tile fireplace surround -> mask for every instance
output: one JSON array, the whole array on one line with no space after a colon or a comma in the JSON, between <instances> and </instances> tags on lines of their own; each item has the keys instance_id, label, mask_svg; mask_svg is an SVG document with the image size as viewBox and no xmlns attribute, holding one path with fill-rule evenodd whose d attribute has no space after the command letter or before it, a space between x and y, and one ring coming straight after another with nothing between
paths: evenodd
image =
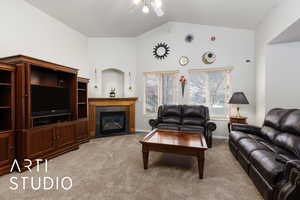
<instances>
[{"instance_id":1,"label":"tile fireplace surround","mask_svg":"<svg viewBox=\"0 0 300 200\"><path fill-rule=\"evenodd\" d=\"M136 97L132 97L128 98L89 98L89 132L91 137L96 137L97 133L97 110L101 110L101 106L103 108L123 107L126 107L126 110L128 110L128 128L129 132L135 132L135 105L138 98Z\"/></svg>"}]
</instances>

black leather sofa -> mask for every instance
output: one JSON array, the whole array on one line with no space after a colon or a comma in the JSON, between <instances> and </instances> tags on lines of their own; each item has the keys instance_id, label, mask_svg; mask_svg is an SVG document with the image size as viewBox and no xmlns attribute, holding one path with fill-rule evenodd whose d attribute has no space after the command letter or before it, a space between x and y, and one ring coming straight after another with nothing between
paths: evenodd
<instances>
[{"instance_id":1,"label":"black leather sofa","mask_svg":"<svg viewBox=\"0 0 300 200\"><path fill-rule=\"evenodd\" d=\"M230 134L229 145L233 154L250 177L264 198L266 200L300 200L300 110L292 109L273 109L267 114L262 129L254 126L234 124L232 127L232 131Z\"/></svg>"},{"instance_id":2,"label":"black leather sofa","mask_svg":"<svg viewBox=\"0 0 300 200\"><path fill-rule=\"evenodd\" d=\"M208 147L212 147L212 132L216 130L216 124L208 121L210 120L209 114L209 110L207 107L203 106L176 105L175 105L163 105L159 107L157 119L152 119L148 121L153 130L155 128L161 129L174 130L190 131L199 132L203 133L206 139Z\"/></svg>"}]
</instances>

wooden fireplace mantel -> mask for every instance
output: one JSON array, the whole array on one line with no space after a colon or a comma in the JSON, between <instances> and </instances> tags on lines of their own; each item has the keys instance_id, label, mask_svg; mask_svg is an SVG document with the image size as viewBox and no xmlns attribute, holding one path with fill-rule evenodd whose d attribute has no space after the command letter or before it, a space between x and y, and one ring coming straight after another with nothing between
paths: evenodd
<instances>
[{"instance_id":1,"label":"wooden fireplace mantel","mask_svg":"<svg viewBox=\"0 0 300 200\"><path fill-rule=\"evenodd\" d=\"M135 132L135 107L136 101L139 99L136 97L129 97L127 98L89 98L89 132L91 137L95 137L96 135L96 107L103 106L128 106L129 108L129 131L131 132Z\"/></svg>"}]
</instances>

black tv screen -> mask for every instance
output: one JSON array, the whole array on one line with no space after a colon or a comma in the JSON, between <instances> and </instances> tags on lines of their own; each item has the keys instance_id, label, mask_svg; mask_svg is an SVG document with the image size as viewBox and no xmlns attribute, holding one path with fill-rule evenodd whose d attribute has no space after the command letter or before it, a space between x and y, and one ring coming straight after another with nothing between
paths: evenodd
<instances>
[{"instance_id":1,"label":"black tv screen","mask_svg":"<svg viewBox=\"0 0 300 200\"><path fill-rule=\"evenodd\" d=\"M45 114L56 113L69 112L70 110L70 92L68 88L51 87L47 86L32 85L31 88L32 110L32 115L41 115Z\"/></svg>"}]
</instances>

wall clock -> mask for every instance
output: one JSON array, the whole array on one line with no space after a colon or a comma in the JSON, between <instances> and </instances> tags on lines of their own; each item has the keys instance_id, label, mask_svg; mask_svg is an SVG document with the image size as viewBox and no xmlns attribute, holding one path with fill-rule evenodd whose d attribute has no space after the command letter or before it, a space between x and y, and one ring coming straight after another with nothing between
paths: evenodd
<instances>
[{"instance_id":1,"label":"wall clock","mask_svg":"<svg viewBox=\"0 0 300 200\"><path fill-rule=\"evenodd\" d=\"M170 47L165 43L159 43L154 47L153 51L153 54L155 58L161 60L165 59L168 55L170 51Z\"/></svg>"},{"instance_id":2,"label":"wall clock","mask_svg":"<svg viewBox=\"0 0 300 200\"><path fill-rule=\"evenodd\" d=\"M215 62L216 60L216 54L212 52L206 52L202 57L202 61L206 64L211 64Z\"/></svg>"},{"instance_id":3,"label":"wall clock","mask_svg":"<svg viewBox=\"0 0 300 200\"><path fill-rule=\"evenodd\" d=\"M189 62L189 58L185 56L182 56L179 60L180 65L183 66L187 65Z\"/></svg>"}]
</instances>

